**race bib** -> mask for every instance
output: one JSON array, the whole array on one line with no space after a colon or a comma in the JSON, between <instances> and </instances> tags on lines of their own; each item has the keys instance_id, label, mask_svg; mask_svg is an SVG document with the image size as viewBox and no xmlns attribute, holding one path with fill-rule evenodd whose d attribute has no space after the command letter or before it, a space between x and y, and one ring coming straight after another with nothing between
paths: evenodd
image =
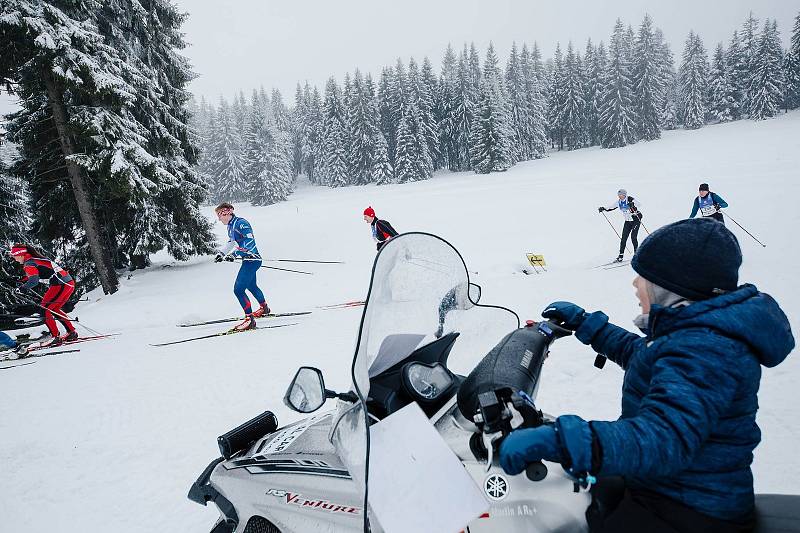
<instances>
[{"instance_id":1,"label":"race bib","mask_svg":"<svg viewBox=\"0 0 800 533\"><path fill-rule=\"evenodd\" d=\"M704 216L711 216L717 212L716 208L712 205L708 206L705 206L701 208L701 214Z\"/></svg>"}]
</instances>

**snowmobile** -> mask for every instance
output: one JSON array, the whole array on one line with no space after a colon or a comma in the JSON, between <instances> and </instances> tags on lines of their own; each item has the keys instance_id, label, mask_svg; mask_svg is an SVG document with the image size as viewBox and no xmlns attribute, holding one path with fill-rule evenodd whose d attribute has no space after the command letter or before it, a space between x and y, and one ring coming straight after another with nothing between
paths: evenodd
<instances>
[{"instance_id":1,"label":"snowmobile","mask_svg":"<svg viewBox=\"0 0 800 533\"><path fill-rule=\"evenodd\" d=\"M498 443L513 429L542 425L549 418L535 407L543 363L553 342L572 333L555 323L527 321L521 328L518 315L503 307L480 304L480 287L470 282L463 258L453 246L435 235L409 232L389 240L376 257L351 367L352 391L340 393L327 389L320 369L301 366L283 398L289 409L311 416L281 428L274 414L269 410L217 438L221 456L210 463L190 488L188 498L200 504L214 503L221 514L210 533L289 533L313 531L384 532L379 521L369 509L369 427L415 402L484 494L489 509L464 527L465 532L586 532L584 512L591 499L585 481L569 477L559 465L539 463L529 465L524 475L508 476L497 464ZM780 525L798 527L800 495L762 501ZM336 410L316 415L327 399L336 399ZM790 531L774 527L760 532Z\"/></svg>"}]
</instances>

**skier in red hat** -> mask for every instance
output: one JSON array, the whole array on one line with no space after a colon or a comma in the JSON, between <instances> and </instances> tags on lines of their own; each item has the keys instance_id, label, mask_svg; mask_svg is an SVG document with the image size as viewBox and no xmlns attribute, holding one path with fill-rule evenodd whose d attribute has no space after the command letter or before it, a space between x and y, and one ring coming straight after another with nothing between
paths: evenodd
<instances>
[{"instance_id":1,"label":"skier in red hat","mask_svg":"<svg viewBox=\"0 0 800 533\"><path fill-rule=\"evenodd\" d=\"M383 245L390 239L399 234L388 221L377 219L375 211L371 206L365 209L363 213L365 222L371 225L372 234L373 238L376 242L376 247L379 251Z\"/></svg>"},{"instance_id":2,"label":"skier in red hat","mask_svg":"<svg viewBox=\"0 0 800 533\"><path fill-rule=\"evenodd\" d=\"M59 346L66 342L77 340L78 336L72 323L62 310L62 306L67 302L74 291L75 281L67 271L53 261L44 257L29 245L17 243L13 245L10 251L12 258L23 266L25 275L22 280L23 284L14 291L18 293L31 289L38 283L47 284L48 288L41 301L40 305L45 311L45 323L53 339L47 345L51 347ZM56 319L65 327L66 333L60 337Z\"/></svg>"}]
</instances>

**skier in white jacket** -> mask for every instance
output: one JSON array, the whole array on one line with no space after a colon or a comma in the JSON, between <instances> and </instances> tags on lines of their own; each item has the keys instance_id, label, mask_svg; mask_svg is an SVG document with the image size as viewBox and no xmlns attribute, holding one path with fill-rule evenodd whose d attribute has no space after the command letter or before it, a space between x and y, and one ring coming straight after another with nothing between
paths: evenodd
<instances>
[{"instance_id":1,"label":"skier in white jacket","mask_svg":"<svg viewBox=\"0 0 800 533\"><path fill-rule=\"evenodd\" d=\"M640 210L642 204L638 201L635 201L633 197L628 195L625 189L618 190L618 200L606 206L602 206L598 208L598 212L611 211L619 209L625 220L621 236L619 254L614 262L622 262L623 256L629 235L635 252L638 248L638 231L641 225L642 214Z\"/></svg>"}]
</instances>

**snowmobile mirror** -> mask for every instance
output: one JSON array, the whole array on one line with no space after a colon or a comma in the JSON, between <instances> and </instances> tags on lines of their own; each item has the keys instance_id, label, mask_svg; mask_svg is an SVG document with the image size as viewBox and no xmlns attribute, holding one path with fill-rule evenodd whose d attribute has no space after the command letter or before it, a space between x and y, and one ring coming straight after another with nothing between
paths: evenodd
<instances>
[{"instance_id":1,"label":"snowmobile mirror","mask_svg":"<svg viewBox=\"0 0 800 533\"><path fill-rule=\"evenodd\" d=\"M469 283L469 299L475 304L479 303L481 296L481 288L478 284Z\"/></svg>"},{"instance_id":2,"label":"snowmobile mirror","mask_svg":"<svg viewBox=\"0 0 800 533\"><path fill-rule=\"evenodd\" d=\"M296 374L284 397L284 403L293 410L302 413L310 413L316 411L325 403L326 397L326 392L322 373L319 369L311 367L301 367Z\"/></svg>"}]
</instances>

